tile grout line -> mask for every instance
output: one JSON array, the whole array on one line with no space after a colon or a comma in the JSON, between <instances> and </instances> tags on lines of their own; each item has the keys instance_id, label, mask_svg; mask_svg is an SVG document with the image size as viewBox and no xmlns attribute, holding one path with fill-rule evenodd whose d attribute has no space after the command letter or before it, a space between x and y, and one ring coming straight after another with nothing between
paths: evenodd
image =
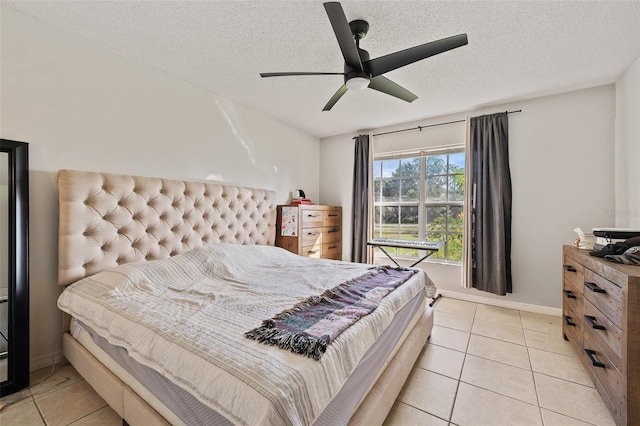
<instances>
[{"instance_id":1,"label":"tile grout line","mask_svg":"<svg viewBox=\"0 0 640 426\"><path fill-rule=\"evenodd\" d=\"M92 412L86 414L78 418L73 420L66 424L66 426L71 426L75 423L87 417L92 415L105 408L105 407L109 407L109 405L105 403L103 406L98 408Z\"/></svg>"},{"instance_id":2,"label":"tile grout line","mask_svg":"<svg viewBox=\"0 0 640 426\"><path fill-rule=\"evenodd\" d=\"M44 425L48 425L47 421L46 421L43 413L38 403L37 402L35 397L31 391L31 389L29 389L29 392L34 405Z\"/></svg>"},{"instance_id":3,"label":"tile grout line","mask_svg":"<svg viewBox=\"0 0 640 426\"><path fill-rule=\"evenodd\" d=\"M531 359L530 349L528 345L527 346L527 341L526 336L524 332L524 323L523 326L523 334L525 337L525 346L527 354L527 358L529 363L530 372L534 388L540 423L544 426L545 420L544 422L544 417L542 411L542 407L540 402L540 398L537 384L534 373L533 366ZM522 317L520 313L520 319L522 324Z\"/></svg>"},{"instance_id":4,"label":"tile grout line","mask_svg":"<svg viewBox=\"0 0 640 426\"><path fill-rule=\"evenodd\" d=\"M458 398L458 393L467 356L470 342L471 334L470 330L468 340L465 348L464 355L462 362L462 366L461 366L456 385L456 389L454 393L454 397L448 421L450 425L452 423L453 415L456 406L456 402ZM477 305L476 305L472 319L471 329L473 326L474 321L475 323L475 318L477 311Z\"/></svg>"}]
</instances>

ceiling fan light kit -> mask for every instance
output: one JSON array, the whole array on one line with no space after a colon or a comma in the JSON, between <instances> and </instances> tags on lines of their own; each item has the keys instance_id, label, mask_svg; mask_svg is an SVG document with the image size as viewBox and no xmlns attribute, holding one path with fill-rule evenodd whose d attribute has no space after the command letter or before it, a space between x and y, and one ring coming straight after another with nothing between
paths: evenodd
<instances>
[{"instance_id":1,"label":"ceiling fan light kit","mask_svg":"<svg viewBox=\"0 0 640 426\"><path fill-rule=\"evenodd\" d=\"M360 40L365 37L369 29L369 24L363 20L356 20L348 22L341 5L337 2L325 2L324 7L334 31L345 62L343 73L312 72L292 72L260 73L261 77L298 76L305 75L343 75L345 83L338 90L324 107L322 111L329 111L335 104L348 90L359 91L369 88L395 97L410 103L417 99L416 95L383 76L382 74L449 50L468 44L467 35L461 34L410 48L373 59L371 59L367 51L359 47Z\"/></svg>"},{"instance_id":2,"label":"ceiling fan light kit","mask_svg":"<svg viewBox=\"0 0 640 426\"><path fill-rule=\"evenodd\" d=\"M350 79L348 79L345 83L346 85L349 90L357 91L361 91L365 89L369 86L370 82L371 81L367 78L363 77L354 77Z\"/></svg>"}]
</instances>

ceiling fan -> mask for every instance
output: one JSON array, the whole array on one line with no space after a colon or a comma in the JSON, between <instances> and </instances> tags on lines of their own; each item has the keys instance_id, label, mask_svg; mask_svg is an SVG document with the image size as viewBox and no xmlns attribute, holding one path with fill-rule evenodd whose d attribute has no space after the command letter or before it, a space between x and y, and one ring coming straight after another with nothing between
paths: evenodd
<instances>
[{"instance_id":1,"label":"ceiling fan","mask_svg":"<svg viewBox=\"0 0 640 426\"><path fill-rule=\"evenodd\" d=\"M360 40L364 38L368 31L369 25L365 20L355 20L348 23L340 2L325 2L324 7L332 26L345 61L344 72L340 73L316 72L290 72L260 73L260 77L300 76L307 75L343 75L345 82L324 107L322 111L329 111L342 96L349 90L363 90L368 87L406 101L411 102L417 99L416 95L385 77L382 74L446 51L466 45L468 42L466 34L461 34L420 45L373 59L371 59L367 51L359 47Z\"/></svg>"}]
</instances>

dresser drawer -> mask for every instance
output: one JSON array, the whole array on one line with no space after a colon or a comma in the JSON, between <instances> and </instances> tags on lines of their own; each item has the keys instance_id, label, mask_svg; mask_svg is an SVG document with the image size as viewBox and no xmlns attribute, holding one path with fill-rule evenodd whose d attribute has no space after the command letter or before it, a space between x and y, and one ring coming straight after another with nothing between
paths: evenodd
<instances>
[{"instance_id":1,"label":"dresser drawer","mask_svg":"<svg viewBox=\"0 0 640 426\"><path fill-rule=\"evenodd\" d=\"M585 298L583 306L583 315L582 322L584 335L589 334L589 340L597 343L601 350L611 361L618 371L622 371L622 363L621 358L622 350L621 346L622 336L622 331L588 300Z\"/></svg>"},{"instance_id":2,"label":"dresser drawer","mask_svg":"<svg viewBox=\"0 0 640 426\"><path fill-rule=\"evenodd\" d=\"M302 256L316 258L321 258L322 248L322 244L318 243L316 244L302 247L302 249L300 255Z\"/></svg>"},{"instance_id":3,"label":"dresser drawer","mask_svg":"<svg viewBox=\"0 0 640 426\"><path fill-rule=\"evenodd\" d=\"M322 243L331 243L341 241L341 231L339 226L328 227L322 228Z\"/></svg>"},{"instance_id":4,"label":"dresser drawer","mask_svg":"<svg viewBox=\"0 0 640 426\"><path fill-rule=\"evenodd\" d=\"M341 249L341 243L337 242L327 243L322 245L322 252L321 257L324 259L329 259L340 260L342 256Z\"/></svg>"},{"instance_id":5,"label":"dresser drawer","mask_svg":"<svg viewBox=\"0 0 640 426\"><path fill-rule=\"evenodd\" d=\"M563 286L562 295L563 305L573 310L575 315L579 315L582 309L582 302L583 296L581 288L582 288L582 283L579 289L573 288L573 283L567 283L566 278L563 282Z\"/></svg>"},{"instance_id":6,"label":"dresser drawer","mask_svg":"<svg viewBox=\"0 0 640 426\"><path fill-rule=\"evenodd\" d=\"M563 258L563 291L569 291L577 295L582 295L584 279L584 267L576 260L571 257L565 255Z\"/></svg>"},{"instance_id":7,"label":"dresser drawer","mask_svg":"<svg viewBox=\"0 0 640 426\"><path fill-rule=\"evenodd\" d=\"M316 210L302 210L301 214L302 218L302 227L304 228L323 227L323 212Z\"/></svg>"},{"instance_id":8,"label":"dresser drawer","mask_svg":"<svg viewBox=\"0 0 640 426\"><path fill-rule=\"evenodd\" d=\"M610 359L605 355L600 342L591 339L591 333L585 331L584 340L584 349L581 355L583 358L584 363L596 378L596 387L603 398L613 417L618 421L620 413L622 398L621 392L623 380L622 374L616 369Z\"/></svg>"},{"instance_id":9,"label":"dresser drawer","mask_svg":"<svg viewBox=\"0 0 640 426\"><path fill-rule=\"evenodd\" d=\"M566 337L578 352L582 346L583 340L583 321L580 320L580 312L575 310L575 308L569 305L566 299L563 302L563 317L562 330Z\"/></svg>"},{"instance_id":10,"label":"dresser drawer","mask_svg":"<svg viewBox=\"0 0 640 426\"><path fill-rule=\"evenodd\" d=\"M339 226L342 224L341 211L339 210L331 210L323 212L323 218L322 216L323 223L322 225L326 227L331 226Z\"/></svg>"},{"instance_id":11,"label":"dresser drawer","mask_svg":"<svg viewBox=\"0 0 640 426\"><path fill-rule=\"evenodd\" d=\"M598 275L589 269L586 269L584 273L584 297L588 300L598 309L608 317L618 328L622 328L622 289L608 280Z\"/></svg>"},{"instance_id":12,"label":"dresser drawer","mask_svg":"<svg viewBox=\"0 0 640 426\"><path fill-rule=\"evenodd\" d=\"M303 247L316 245L317 244L322 244L323 234L323 228L303 228L301 232L302 244Z\"/></svg>"}]
</instances>

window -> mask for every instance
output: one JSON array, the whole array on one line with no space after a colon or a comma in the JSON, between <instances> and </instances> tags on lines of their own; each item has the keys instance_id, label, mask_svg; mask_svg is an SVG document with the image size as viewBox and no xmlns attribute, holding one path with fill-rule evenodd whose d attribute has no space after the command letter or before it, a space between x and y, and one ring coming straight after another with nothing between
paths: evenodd
<instances>
[{"instance_id":1,"label":"window","mask_svg":"<svg viewBox=\"0 0 640 426\"><path fill-rule=\"evenodd\" d=\"M373 164L374 194L374 237L414 240L440 241L444 243L443 248L429 258L460 262L462 257L463 213L464 191L464 169L465 155L463 149L426 155L417 155L391 159L377 158ZM392 255L418 258L418 250L385 248Z\"/></svg>"}]
</instances>

